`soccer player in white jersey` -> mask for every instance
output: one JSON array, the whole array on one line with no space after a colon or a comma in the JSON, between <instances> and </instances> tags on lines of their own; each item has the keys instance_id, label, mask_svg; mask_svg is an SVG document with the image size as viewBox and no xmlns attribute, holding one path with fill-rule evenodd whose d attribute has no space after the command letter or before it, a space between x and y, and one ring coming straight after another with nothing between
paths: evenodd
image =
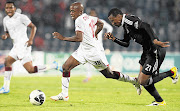
<instances>
[{"instance_id":1,"label":"soccer player in white jersey","mask_svg":"<svg viewBox=\"0 0 180 111\"><path fill-rule=\"evenodd\" d=\"M108 32L112 33L113 29L113 27L104 20L102 19L99 20L102 21L104 23L102 31L99 32L97 36L98 37L98 41L99 43L98 42L100 49L101 47L100 51L101 49L104 53L103 42L103 31L105 28L106 32ZM87 69L86 76L86 77L83 81L83 82L87 82L91 79L92 75L92 65L88 63L84 66L86 66L86 71ZM91 9L90 12L90 16L92 16L97 17L97 13L95 9Z\"/></svg>"},{"instance_id":2,"label":"soccer player in white jersey","mask_svg":"<svg viewBox=\"0 0 180 111\"><path fill-rule=\"evenodd\" d=\"M70 78L70 71L75 67L81 64L89 63L91 64L98 70L107 78L110 78L115 79L120 81L129 82L135 85L138 90L139 95L141 91L141 86L137 83L137 79L121 73L116 71L111 71L108 63L104 53L103 54L100 50L98 43L97 38L98 33L102 30L103 26L103 23L96 17L90 16L85 13L83 13L83 5L80 3L76 2L70 5L70 14L73 20L75 20L75 36L69 37L65 37L60 34L61 33L55 32L53 34L54 38L55 38L66 41L76 42L80 42L80 46L78 48L66 61L63 65L62 67L63 71L62 84L62 92L55 96L50 97L51 99L56 101L61 100L67 101L69 98L68 93ZM97 26L97 28L95 31L95 26Z\"/></svg>"},{"instance_id":3,"label":"soccer player in white jersey","mask_svg":"<svg viewBox=\"0 0 180 111\"><path fill-rule=\"evenodd\" d=\"M20 60L25 69L30 73L42 72L43 71L50 69L56 68L56 66L55 64L48 66L34 66L32 65L31 52L31 45L33 44L33 40L36 32L36 27L26 15L15 12L16 10L16 8L14 2L7 2L5 5L5 10L8 16L4 17L3 22L5 34L3 35L2 36L3 41L4 40L10 37L12 39L13 43L13 47L10 52L8 56L5 60L5 67L4 80L4 84L2 88L0 90L0 94L9 93L10 83L11 78L12 74L12 65L15 61ZM27 27L30 27L31 29L31 33L29 39L27 36Z\"/></svg>"}]
</instances>

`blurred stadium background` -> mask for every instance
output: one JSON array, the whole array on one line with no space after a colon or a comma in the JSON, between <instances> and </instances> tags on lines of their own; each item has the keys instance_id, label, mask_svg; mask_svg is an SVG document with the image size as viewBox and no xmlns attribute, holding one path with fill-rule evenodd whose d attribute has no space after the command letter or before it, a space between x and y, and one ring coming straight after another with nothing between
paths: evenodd
<instances>
[{"instance_id":1,"label":"blurred stadium background","mask_svg":"<svg viewBox=\"0 0 180 111\"><path fill-rule=\"evenodd\" d=\"M162 66L162 70L168 70L174 65L178 67L180 66L180 4L180 0L117 0L12 0L15 2L18 12L22 13L27 15L37 27L37 31L33 46L33 52L34 64L43 64L50 63L54 60L58 60L62 64L70 54L78 48L79 44L80 43L62 41L52 38L51 33L55 31L59 32L65 36L70 36L74 35L74 22L71 18L69 12L69 8L70 4L76 1L80 2L84 5L85 9L85 13L89 13L91 8L95 9L98 13L98 17L107 21L108 22L107 16L110 9L114 7L117 7L121 9L123 13L128 13L133 14L139 16L142 20L147 22L151 25L161 41L169 41L171 46L172 47L167 48L168 53L163 65ZM123 72L132 73L137 73L139 69L138 61L142 50L141 46L132 41L131 45L127 48L122 47L116 44L109 40L104 40L104 47L107 52L107 57L110 64L114 70L119 70ZM0 71L3 72L3 65L4 59L12 47L12 43L10 39L4 41L0 39L0 61ZM0 35L4 34L3 25L3 19L6 15L4 9L5 4L7 0L0 0ZM115 36L120 38L123 37L123 32L122 28L114 28L113 33ZM81 73L86 69L82 66L73 70ZM18 65L14 65L15 69L21 72L23 69Z\"/></svg>"}]
</instances>

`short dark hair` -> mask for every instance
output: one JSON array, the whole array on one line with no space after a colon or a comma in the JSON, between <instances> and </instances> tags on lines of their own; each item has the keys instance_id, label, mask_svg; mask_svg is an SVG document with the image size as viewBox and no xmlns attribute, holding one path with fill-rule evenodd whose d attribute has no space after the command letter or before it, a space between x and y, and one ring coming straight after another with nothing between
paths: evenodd
<instances>
[{"instance_id":1,"label":"short dark hair","mask_svg":"<svg viewBox=\"0 0 180 111\"><path fill-rule=\"evenodd\" d=\"M108 14L108 18L110 15L113 15L115 18L118 14L123 15L122 11L120 9L116 8L112 8L109 12Z\"/></svg>"},{"instance_id":2,"label":"short dark hair","mask_svg":"<svg viewBox=\"0 0 180 111\"><path fill-rule=\"evenodd\" d=\"M16 7L15 3L11 1L7 1L9 2L6 2L6 4L12 4Z\"/></svg>"}]
</instances>

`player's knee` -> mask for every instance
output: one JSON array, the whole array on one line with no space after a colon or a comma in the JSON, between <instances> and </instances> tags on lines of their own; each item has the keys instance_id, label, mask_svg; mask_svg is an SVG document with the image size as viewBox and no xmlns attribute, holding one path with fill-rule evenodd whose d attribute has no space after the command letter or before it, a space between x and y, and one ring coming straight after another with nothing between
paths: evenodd
<instances>
[{"instance_id":1,"label":"player's knee","mask_svg":"<svg viewBox=\"0 0 180 111\"><path fill-rule=\"evenodd\" d=\"M36 72L32 69L28 69L30 70L27 70L29 74L35 73Z\"/></svg>"},{"instance_id":2,"label":"player's knee","mask_svg":"<svg viewBox=\"0 0 180 111\"><path fill-rule=\"evenodd\" d=\"M143 86L146 86L147 85L147 81L142 80L138 79L139 84Z\"/></svg>"},{"instance_id":3,"label":"player's knee","mask_svg":"<svg viewBox=\"0 0 180 111\"><path fill-rule=\"evenodd\" d=\"M36 73L38 69L37 70L37 66L33 66L35 67L30 67L25 69L27 70L29 74Z\"/></svg>"},{"instance_id":4,"label":"player's knee","mask_svg":"<svg viewBox=\"0 0 180 111\"><path fill-rule=\"evenodd\" d=\"M70 72L70 68L65 65L62 66L63 72Z\"/></svg>"}]
</instances>

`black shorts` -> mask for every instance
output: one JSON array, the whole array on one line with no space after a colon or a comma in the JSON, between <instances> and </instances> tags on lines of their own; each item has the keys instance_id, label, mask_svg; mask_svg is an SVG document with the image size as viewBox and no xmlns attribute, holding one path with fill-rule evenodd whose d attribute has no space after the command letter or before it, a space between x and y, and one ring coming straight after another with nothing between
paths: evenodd
<instances>
[{"instance_id":1,"label":"black shorts","mask_svg":"<svg viewBox=\"0 0 180 111\"><path fill-rule=\"evenodd\" d=\"M139 62L142 66L143 67L142 72L147 75L152 75L157 74L159 73L159 69L161 65L164 60L166 54L166 50L165 48L161 48L159 47L158 49L153 52L149 52L143 51L142 56L141 54L141 58Z\"/></svg>"}]
</instances>

